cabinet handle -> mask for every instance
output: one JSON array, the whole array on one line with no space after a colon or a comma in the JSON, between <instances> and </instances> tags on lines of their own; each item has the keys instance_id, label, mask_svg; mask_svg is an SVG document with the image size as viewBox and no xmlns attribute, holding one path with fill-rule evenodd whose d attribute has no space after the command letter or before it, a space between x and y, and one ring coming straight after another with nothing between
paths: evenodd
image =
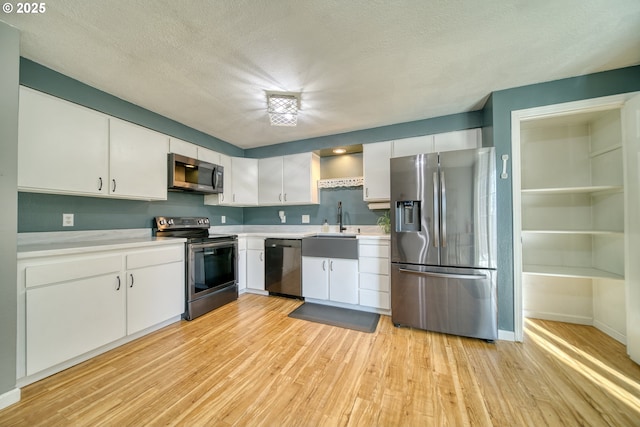
<instances>
[{"instance_id":1,"label":"cabinet handle","mask_svg":"<svg viewBox=\"0 0 640 427\"><path fill-rule=\"evenodd\" d=\"M369 187L365 188L365 195L368 199L369 195L369 193L368 188Z\"/></svg>"},{"instance_id":2,"label":"cabinet handle","mask_svg":"<svg viewBox=\"0 0 640 427\"><path fill-rule=\"evenodd\" d=\"M112 180L113 185L112 192L115 192L116 190L116 181L117 180L113 179Z\"/></svg>"},{"instance_id":3,"label":"cabinet handle","mask_svg":"<svg viewBox=\"0 0 640 427\"><path fill-rule=\"evenodd\" d=\"M263 254L264 256L263 252L260 252L260 256L259 257L260 261L263 261Z\"/></svg>"},{"instance_id":4,"label":"cabinet handle","mask_svg":"<svg viewBox=\"0 0 640 427\"><path fill-rule=\"evenodd\" d=\"M235 192L232 197L232 200L235 204L236 198Z\"/></svg>"},{"instance_id":5,"label":"cabinet handle","mask_svg":"<svg viewBox=\"0 0 640 427\"><path fill-rule=\"evenodd\" d=\"M279 193L279 201L282 201L282 193Z\"/></svg>"},{"instance_id":6,"label":"cabinet handle","mask_svg":"<svg viewBox=\"0 0 640 427\"><path fill-rule=\"evenodd\" d=\"M330 271L333 271L333 263L332 259L329 263L330 267Z\"/></svg>"},{"instance_id":7,"label":"cabinet handle","mask_svg":"<svg viewBox=\"0 0 640 427\"><path fill-rule=\"evenodd\" d=\"M120 275L116 276L118 284L116 290L117 291L119 291L121 287L121 280L119 276Z\"/></svg>"},{"instance_id":8,"label":"cabinet handle","mask_svg":"<svg viewBox=\"0 0 640 427\"><path fill-rule=\"evenodd\" d=\"M132 288L134 284L134 276L131 274L130 273L131 282L129 287Z\"/></svg>"},{"instance_id":9,"label":"cabinet handle","mask_svg":"<svg viewBox=\"0 0 640 427\"><path fill-rule=\"evenodd\" d=\"M223 202L224 202L224 194L222 193L220 193L220 200L218 201Z\"/></svg>"},{"instance_id":10,"label":"cabinet handle","mask_svg":"<svg viewBox=\"0 0 640 427\"><path fill-rule=\"evenodd\" d=\"M326 272L326 260L323 260L322 268L324 272L325 270Z\"/></svg>"},{"instance_id":11,"label":"cabinet handle","mask_svg":"<svg viewBox=\"0 0 640 427\"><path fill-rule=\"evenodd\" d=\"M287 195L288 194L284 193L284 200L286 203L287 199Z\"/></svg>"},{"instance_id":12,"label":"cabinet handle","mask_svg":"<svg viewBox=\"0 0 640 427\"><path fill-rule=\"evenodd\" d=\"M102 191L103 183L103 181L101 177L99 177L99 186L98 191Z\"/></svg>"}]
</instances>

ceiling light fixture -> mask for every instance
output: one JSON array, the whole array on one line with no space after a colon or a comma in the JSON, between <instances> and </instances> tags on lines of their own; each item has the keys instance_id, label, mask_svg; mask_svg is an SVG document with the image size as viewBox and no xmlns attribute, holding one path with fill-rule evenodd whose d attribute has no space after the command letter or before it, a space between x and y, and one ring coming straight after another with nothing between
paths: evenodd
<instances>
[{"instance_id":1,"label":"ceiling light fixture","mask_svg":"<svg viewBox=\"0 0 640 427\"><path fill-rule=\"evenodd\" d=\"M299 99L297 94L267 94L268 107L267 109L269 116L271 126L297 126L297 119L298 103Z\"/></svg>"},{"instance_id":2,"label":"ceiling light fixture","mask_svg":"<svg viewBox=\"0 0 640 427\"><path fill-rule=\"evenodd\" d=\"M333 149L333 153L338 154L342 154L346 153L346 149L342 148L335 148L337 149Z\"/></svg>"}]
</instances>

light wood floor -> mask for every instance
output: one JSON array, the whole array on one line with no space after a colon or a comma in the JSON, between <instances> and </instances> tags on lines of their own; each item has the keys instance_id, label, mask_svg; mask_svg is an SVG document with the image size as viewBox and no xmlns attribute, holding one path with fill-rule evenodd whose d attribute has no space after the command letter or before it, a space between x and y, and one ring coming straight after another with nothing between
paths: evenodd
<instances>
[{"instance_id":1,"label":"light wood floor","mask_svg":"<svg viewBox=\"0 0 640 427\"><path fill-rule=\"evenodd\" d=\"M509 426L640 425L640 368L626 357L624 347L592 327L541 321L527 321L525 343L498 342L492 343L393 326L389 317L382 316L376 333L367 334L286 317L300 302L282 298L244 295L238 300L191 322L181 322L24 388L21 402L0 412L0 426L134 426L157 425L213 426L321 426L351 425L356 426Z\"/></svg>"}]
</instances>

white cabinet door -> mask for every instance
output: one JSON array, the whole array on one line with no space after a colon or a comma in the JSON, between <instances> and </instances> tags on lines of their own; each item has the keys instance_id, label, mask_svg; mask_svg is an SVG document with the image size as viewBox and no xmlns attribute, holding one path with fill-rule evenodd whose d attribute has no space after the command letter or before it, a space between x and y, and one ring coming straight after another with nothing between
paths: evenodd
<instances>
[{"instance_id":1,"label":"white cabinet door","mask_svg":"<svg viewBox=\"0 0 640 427\"><path fill-rule=\"evenodd\" d=\"M120 274L110 273L108 274L28 289L26 293L26 374L31 375L107 344L125 336L126 330L125 320L126 290L124 278ZM100 260L90 260L89 263L100 263Z\"/></svg>"},{"instance_id":2,"label":"white cabinet door","mask_svg":"<svg viewBox=\"0 0 640 427\"><path fill-rule=\"evenodd\" d=\"M283 156L283 202L286 204L315 204L319 203L318 188L318 181L320 178L320 160L318 155L309 152L298 154Z\"/></svg>"},{"instance_id":3,"label":"white cabinet door","mask_svg":"<svg viewBox=\"0 0 640 427\"><path fill-rule=\"evenodd\" d=\"M217 165L221 164L220 163L220 153L203 147L197 146L197 159L206 162Z\"/></svg>"},{"instance_id":4,"label":"white cabinet door","mask_svg":"<svg viewBox=\"0 0 640 427\"><path fill-rule=\"evenodd\" d=\"M264 254L264 250L249 249L247 250L246 259L247 267L246 272L247 284L247 288L265 291L265 275Z\"/></svg>"},{"instance_id":5,"label":"white cabinet door","mask_svg":"<svg viewBox=\"0 0 640 427\"><path fill-rule=\"evenodd\" d=\"M169 144L169 152L178 154L192 158L197 158L198 152L198 146L195 144L186 141L171 137Z\"/></svg>"},{"instance_id":6,"label":"white cabinet door","mask_svg":"<svg viewBox=\"0 0 640 427\"><path fill-rule=\"evenodd\" d=\"M167 155L169 148L169 142L167 136L137 125L117 119L110 118L110 139L109 143L110 165L109 194L121 198L126 198L150 200L167 200Z\"/></svg>"},{"instance_id":7,"label":"white cabinet door","mask_svg":"<svg viewBox=\"0 0 640 427\"><path fill-rule=\"evenodd\" d=\"M481 134L481 129L477 128L472 129L436 134L434 137L434 152L440 152L458 150L478 148L482 147Z\"/></svg>"},{"instance_id":8,"label":"white cabinet door","mask_svg":"<svg viewBox=\"0 0 640 427\"><path fill-rule=\"evenodd\" d=\"M232 186L233 192L231 205L254 206L258 204L258 159L232 157L231 162Z\"/></svg>"},{"instance_id":9,"label":"white cabinet door","mask_svg":"<svg viewBox=\"0 0 640 427\"><path fill-rule=\"evenodd\" d=\"M184 245L170 245L172 246L131 252L126 254L127 316L127 333L132 334L167 320L183 313L185 308Z\"/></svg>"},{"instance_id":10,"label":"white cabinet door","mask_svg":"<svg viewBox=\"0 0 640 427\"><path fill-rule=\"evenodd\" d=\"M393 141L393 150L392 157L401 157L434 152L434 135L424 135L422 136L401 139Z\"/></svg>"},{"instance_id":11,"label":"white cabinet door","mask_svg":"<svg viewBox=\"0 0 640 427\"><path fill-rule=\"evenodd\" d=\"M363 145L364 196L364 201L388 201L390 198L390 161L392 150L392 141L384 141L386 142L372 143Z\"/></svg>"},{"instance_id":12,"label":"white cabinet door","mask_svg":"<svg viewBox=\"0 0 640 427\"><path fill-rule=\"evenodd\" d=\"M302 284L303 296L306 298L311 298L325 300L329 300L329 260L325 258L315 257L302 257Z\"/></svg>"},{"instance_id":13,"label":"white cabinet door","mask_svg":"<svg viewBox=\"0 0 640 427\"><path fill-rule=\"evenodd\" d=\"M329 296L330 300L340 302L352 304L358 304L358 260L344 259L329 259Z\"/></svg>"},{"instance_id":14,"label":"white cabinet door","mask_svg":"<svg viewBox=\"0 0 640 427\"><path fill-rule=\"evenodd\" d=\"M278 205L283 204L283 157L273 157L269 158L263 158L258 160L258 185L259 197L258 201L259 205Z\"/></svg>"},{"instance_id":15,"label":"white cabinet door","mask_svg":"<svg viewBox=\"0 0 640 427\"><path fill-rule=\"evenodd\" d=\"M127 271L126 281L127 285L127 334L132 334L182 314L185 308L184 262L173 262L165 264L151 266Z\"/></svg>"},{"instance_id":16,"label":"white cabinet door","mask_svg":"<svg viewBox=\"0 0 640 427\"><path fill-rule=\"evenodd\" d=\"M21 86L20 91L19 120L18 168L18 186L20 190L50 192L65 194L92 195L108 195L108 119L106 115Z\"/></svg>"}]
</instances>

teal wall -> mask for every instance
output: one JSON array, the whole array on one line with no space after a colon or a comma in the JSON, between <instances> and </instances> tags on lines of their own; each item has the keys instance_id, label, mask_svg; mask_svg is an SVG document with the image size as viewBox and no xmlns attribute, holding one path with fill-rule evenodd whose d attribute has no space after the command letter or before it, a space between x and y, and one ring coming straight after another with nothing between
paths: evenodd
<instances>
[{"instance_id":1,"label":"teal wall","mask_svg":"<svg viewBox=\"0 0 640 427\"><path fill-rule=\"evenodd\" d=\"M511 157L511 112L517 110L631 92L640 91L640 65L616 70L521 87L494 92L485 106L485 122L487 126L483 135L492 139L498 161L501 165L501 155L507 154ZM513 246L512 219L513 207L511 169L512 165L510 160L509 165L509 176L508 180L498 179L497 186L498 258L498 275L499 329L513 332L515 318L513 301L514 297ZM488 139L485 144L491 144Z\"/></svg>"},{"instance_id":2,"label":"teal wall","mask_svg":"<svg viewBox=\"0 0 640 427\"><path fill-rule=\"evenodd\" d=\"M17 277L16 250L17 232L16 228L17 216L17 202L16 198L17 180L18 116L19 94L18 90L19 70L19 55L20 33L14 28L0 21L0 186L0 213L2 220L0 224L0 396L15 389L16 381L17 315Z\"/></svg>"},{"instance_id":3,"label":"teal wall","mask_svg":"<svg viewBox=\"0 0 640 427\"><path fill-rule=\"evenodd\" d=\"M168 201L145 201L58 195L20 192L18 196L19 215L18 222L18 231L25 232L65 231L141 228L152 228L152 221L155 216L207 216L213 225L221 225L221 215L226 216L226 225L237 225L243 223L243 208L204 206L203 195L178 192L168 192ZM62 213L74 213L74 227L62 227Z\"/></svg>"}]
</instances>

